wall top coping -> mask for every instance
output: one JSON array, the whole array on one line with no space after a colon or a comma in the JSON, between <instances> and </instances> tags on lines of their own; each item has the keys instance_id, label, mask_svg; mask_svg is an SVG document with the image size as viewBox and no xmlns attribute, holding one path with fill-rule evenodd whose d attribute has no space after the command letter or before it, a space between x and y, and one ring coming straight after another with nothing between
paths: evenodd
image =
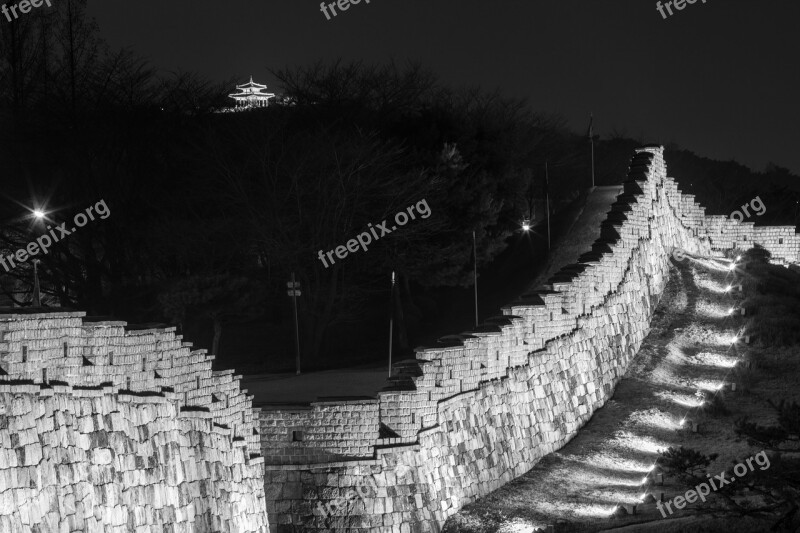
<instances>
[{"instance_id":1,"label":"wall top coping","mask_svg":"<svg viewBox=\"0 0 800 533\"><path fill-rule=\"evenodd\" d=\"M304 464L285 464L281 465L275 464L264 464L265 471L306 471L323 470L331 468L347 468L355 466L381 466L381 461L377 459L369 459L365 460L344 461L322 463Z\"/></svg>"},{"instance_id":2,"label":"wall top coping","mask_svg":"<svg viewBox=\"0 0 800 533\"><path fill-rule=\"evenodd\" d=\"M303 403L297 402L293 403L287 402L282 403L280 402L271 402L267 403L260 403L252 409L259 411L287 412L288 413L303 411L309 411L313 409L310 403Z\"/></svg>"},{"instance_id":3,"label":"wall top coping","mask_svg":"<svg viewBox=\"0 0 800 533\"><path fill-rule=\"evenodd\" d=\"M83 325L81 327L87 331L92 330L104 328L119 327L124 327L128 324L125 322L104 321L100 322L88 322L84 321Z\"/></svg>"},{"instance_id":4,"label":"wall top coping","mask_svg":"<svg viewBox=\"0 0 800 533\"><path fill-rule=\"evenodd\" d=\"M160 333L173 332L177 330L177 327L173 326L148 324L138 325L135 324L131 325L127 325L126 334L133 336L134 335L145 335L155 333Z\"/></svg>"},{"instance_id":5,"label":"wall top coping","mask_svg":"<svg viewBox=\"0 0 800 533\"><path fill-rule=\"evenodd\" d=\"M85 316L83 322L84 326L89 327L112 326L127 326L127 322L115 319L113 317L103 316Z\"/></svg>"},{"instance_id":6,"label":"wall top coping","mask_svg":"<svg viewBox=\"0 0 800 533\"><path fill-rule=\"evenodd\" d=\"M85 317L86 313L83 311L72 311L67 309L56 311L50 311L39 308L0 308L0 321L11 321L31 319L75 318Z\"/></svg>"},{"instance_id":7,"label":"wall top coping","mask_svg":"<svg viewBox=\"0 0 800 533\"><path fill-rule=\"evenodd\" d=\"M66 384L55 383L51 385L44 385L40 383L18 383L0 382L0 393L32 393L44 396L52 396L56 394L64 394L80 398L90 398L111 395L116 395L119 401L133 403L138 401L142 403L166 403L173 399L177 398L177 394L152 391L133 392L108 385L100 387L82 386L74 386Z\"/></svg>"},{"instance_id":8,"label":"wall top coping","mask_svg":"<svg viewBox=\"0 0 800 533\"><path fill-rule=\"evenodd\" d=\"M500 325L496 324L484 324L473 329L468 331L468 334L473 337L478 337L485 336L489 335L502 334L502 329Z\"/></svg>"},{"instance_id":9,"label":"wall top coping","mask_svg":"<svg viewBox=\"0 0 800 533\"><path fill-rule=\"evenodd\" d=\"M456 352L463 348L463 343L456 344L444 344L440 346L420 346L415 348L414 351L419 354L419 353L430 352Z\"/></svg>"},{"instance_id":10,"label":"wall top coping","mask_svg":"<svg viewBox=\"0 0 800 533\"><path fill-rule=\"evenodd\" d=\"M357 405L378 404L378 398L369 397L365 397L319 397L318 401L311 402L311 406L347 405Z\"/></svg>"}]
</instances>

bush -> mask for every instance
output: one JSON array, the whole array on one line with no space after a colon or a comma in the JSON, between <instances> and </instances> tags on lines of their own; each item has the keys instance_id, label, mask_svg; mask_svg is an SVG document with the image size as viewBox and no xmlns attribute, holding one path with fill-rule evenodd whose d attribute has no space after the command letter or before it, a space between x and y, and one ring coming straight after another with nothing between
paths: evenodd
<instances>
[{"instance_id":1,"label":"bush","mask_svg":"<svg viewBox=\"0 0 800 533\"><path fill-rule=\"evenodd\" d=\"M681 446L677 448L670 447L666 450L661 452L658 460L658 464L667 471L682 477L693 477L706 473L706 469L719 455L715 453L705 455L691 448L685 448Z\"/></svg>"}]
</instances>

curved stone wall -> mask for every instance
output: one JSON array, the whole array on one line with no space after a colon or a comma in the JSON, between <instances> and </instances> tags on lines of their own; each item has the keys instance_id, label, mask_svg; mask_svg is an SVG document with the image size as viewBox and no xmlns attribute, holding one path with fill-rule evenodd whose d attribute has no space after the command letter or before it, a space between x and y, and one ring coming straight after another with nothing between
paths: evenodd
<instances>
[{"instance_id":1,"label":"curved stone wall","mask_svg":"<svg viewBox=\"0 0 800 533\"><path fill-rule=\"evenodd\" d=\"M415 359L395 363L393 377L377 399L317 402L308 407L256 409L232 371L212 372L212 358L175 335L175 328L131 328L122 322L92 321L75 312L0 314L0 533L23 531L218 532L372 531L435 532L457 510L532 468L541 457L563 446L610 396L646 336L653 310L667 282L669 257L674 247L699 254L758 244L772 252L775 261L800 262L800 238L793 227L759 227L709 215L667 175L661 147L637 149L623 193L613 205L591 250L553 276L544 290L522 296L475 330L445 337L436 346L418 349Z\"/></svg>"},{"instance_id":2,"label":"curved stone wall","mask_svg":"<svg viewBox=\"0 0 800 533\"><path fill-rule=\"evenodd\" d=\"M306 411L278 409L260 411L268 508L273 531L438 531L446 519L462 507L531 469L542 456L563 446L607 399L646 337L652 313L667 281L669 256L675 247L702 255L737 245L742 249L759 244L770 250L778 261L800 261L800 238L793 228L757 228L718 217L707 217L691 195L683 195L666 172L662 147L638 149L631 162L628 182L601 228L601 237L576 265L567 266L552 278L547 290L523 296L503 309L504 315L489 320L477 330L443 338L438 346L418 350L416 360L397 363L391 383L358 425L343 417L326 419L326 414L353 412L352 402L314 404ZM291 437L295 431L316 433L317 438L299 441ZM365 454L364 442L372 443Z\"/></svg>"}]
</instances>

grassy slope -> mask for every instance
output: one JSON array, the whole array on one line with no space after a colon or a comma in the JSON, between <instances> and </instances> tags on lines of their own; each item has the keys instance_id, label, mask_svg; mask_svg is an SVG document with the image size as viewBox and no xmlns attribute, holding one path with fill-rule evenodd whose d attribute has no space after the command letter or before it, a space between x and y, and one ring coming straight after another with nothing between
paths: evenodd
<instances>
[{"instance_id":1,"label":"grassy slope","mask_svg":"<svg viewBox=\"0 0 800 533\"><path fill-rule=\"evenodd\" d=\"M741 517L731 512L724 499L713 493L705 504L694 503L664 520L653 504L640 505L638 515L610 519L611 512L618 503L636 503L645 491L664 490L667 501L690 488L667 476L664 487L654 487L650 479L645 486L640 483L660 451L670 446L683 446L720 455L707 471L716 474L761 451L734 433L733 420L745 414L762 423L774 421L775 414L766 403L766 399L800 400L796 383L800 373L800 345L796 344L800 325L798 289L800 276L779 266L751 266L734 274L743 278L745 293L722 291L734 275L718 260L692 260L673 265L671 280L653 319L652 329L625 378L619 384L614 397L589 422L566 447L543 458L530 472L466 508L447 522L444 532L495 533L532 533L535 528L554 523L556 532L623 531L725 531L766 531L775 520L775 516ZM738 392L719 392L728 414L709 414L692 407L699 389L715 390L721 383L738 382ZM724 341L743 328L749 333L760 332L749 345ZM748 316L727 317L726 310L741 303L748 307ZM677 425L686 416L701 423L696 434ZM731 366L736 360L756 362L752 370ZM789 340L795 344L779 347L773 344Z\"/></svg>"}]
</instances>

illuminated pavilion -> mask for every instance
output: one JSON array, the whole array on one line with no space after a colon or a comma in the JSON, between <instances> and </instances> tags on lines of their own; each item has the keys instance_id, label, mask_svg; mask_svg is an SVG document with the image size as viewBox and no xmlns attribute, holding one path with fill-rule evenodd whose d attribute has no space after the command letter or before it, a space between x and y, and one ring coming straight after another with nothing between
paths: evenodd
<instances>
[{"instance_id":1,"label":"illuminated pavilion","mask_svg":"<svg viewBox=\"0 0 800 533\"><path fill-rule=\"evenodd\" d=\"M275 97L275 94L266 92L267 86L253 82L252 75L249 82L245 84L236 86L237 92L228 95L236 101L236 107L267 107L269 99Z\"/></svg>"}]
</instances>

